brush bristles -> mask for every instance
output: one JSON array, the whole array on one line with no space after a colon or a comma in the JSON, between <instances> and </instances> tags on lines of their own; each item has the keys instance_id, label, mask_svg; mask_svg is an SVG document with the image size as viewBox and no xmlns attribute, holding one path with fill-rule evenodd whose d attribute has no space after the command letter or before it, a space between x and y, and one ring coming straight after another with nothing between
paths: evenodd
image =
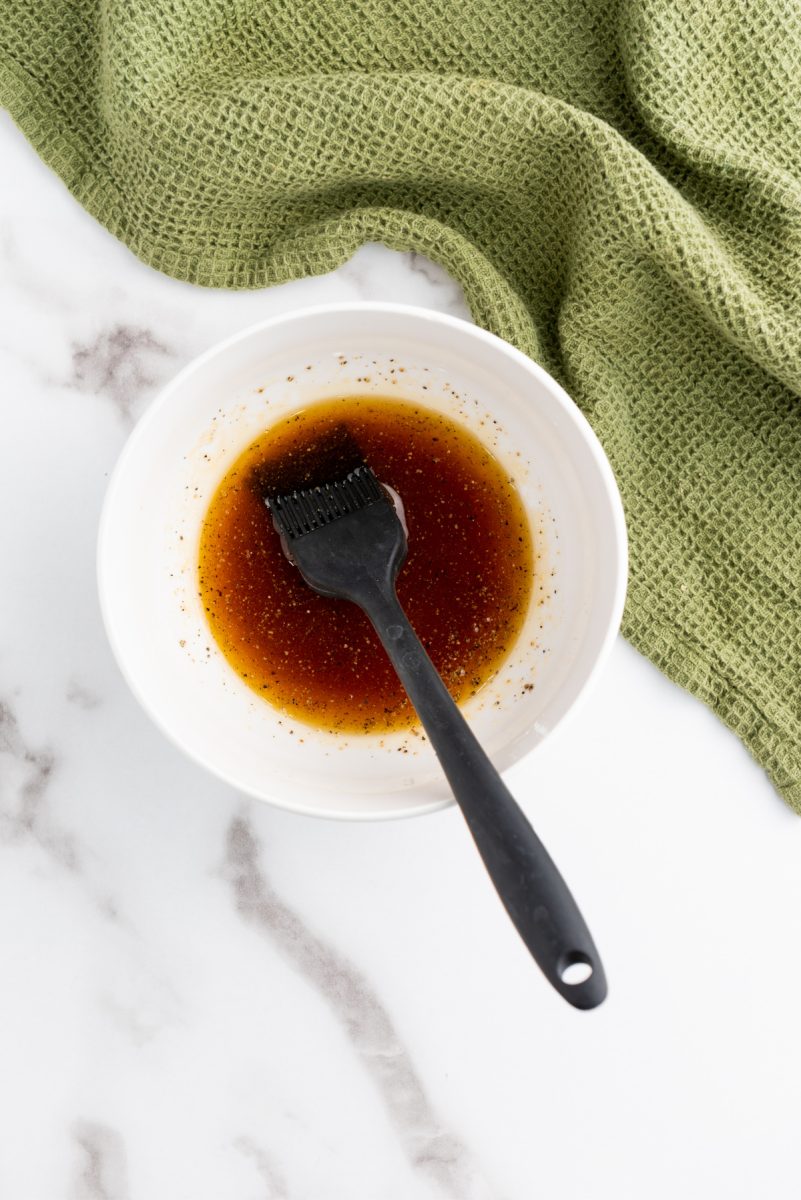
<instances>
[{"instance_id":1,"label":"brush bristles","mask_svg":"<svg viewBox=\"0 0 801 1200\"><path fill-rule=\"evenodd\" d=\"M350 513L387 498L376 477L368 467L360 467L349 473L344 480L294 492L267 500L276 529L286 538L296 538L320 528Z\"/></svg>"}]
</instances>

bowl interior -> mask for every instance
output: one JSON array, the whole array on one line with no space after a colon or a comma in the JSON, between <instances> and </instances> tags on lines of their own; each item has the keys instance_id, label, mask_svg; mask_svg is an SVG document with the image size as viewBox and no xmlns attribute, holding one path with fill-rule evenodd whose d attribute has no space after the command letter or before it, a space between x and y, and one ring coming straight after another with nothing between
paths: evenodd
<instances>
[{"instance_id":1,"label":"bowl interior","mask_svg":"<svg viewBox=\"0 0 801 1200\"><path fill-rule=\"evenodd\" d=\"M298 810L328 816L385 816L425 811L447 802L449 794L428 743L406 732L389 735L335 735L292 721L249 689L229 666L212 638L199 602L196 573L199 531L210 497L233 459L264 429L291 411L316 400L357 393L405 399L438 410L470 427L513 476L528 512L537 555L533 597L522 633L502 670L463 709L497 767L504 769L543 740L574 706L618 628L625 575L625 537L619 499L608 465L588 424L554 381L513 348L461 321L417 310L374 305L308 310L248 330L199 358L167 387L134 430L109 486L101 527L99 558L100 601L112 646L133 692L165 732L192 757L246 793Z\"/></svg>"}]
</instances>

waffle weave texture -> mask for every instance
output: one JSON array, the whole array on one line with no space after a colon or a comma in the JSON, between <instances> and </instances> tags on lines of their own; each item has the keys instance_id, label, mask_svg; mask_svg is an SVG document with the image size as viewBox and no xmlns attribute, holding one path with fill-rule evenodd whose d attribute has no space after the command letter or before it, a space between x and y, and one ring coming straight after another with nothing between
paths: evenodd
<instances>
[{"instance_id":1,"label":"waffle weave texture","mask_svg":"<svg viewBox=\"0 0 801 1200\"><path fill-rule=\"evenodd\" d=\"M801 812L801 8L791 0L252 0L4 0L0 10L0 97L31 142L83 205L146 262L164 272L203 285L250 289L336 268L367 240L424 252L461 282L476 320L531 355L558 379L587 415L606 449L621 488L630 531L631 579L623 632L669 676L704 700L742 739L792 806Z\"/></svg>"}]
</instances>

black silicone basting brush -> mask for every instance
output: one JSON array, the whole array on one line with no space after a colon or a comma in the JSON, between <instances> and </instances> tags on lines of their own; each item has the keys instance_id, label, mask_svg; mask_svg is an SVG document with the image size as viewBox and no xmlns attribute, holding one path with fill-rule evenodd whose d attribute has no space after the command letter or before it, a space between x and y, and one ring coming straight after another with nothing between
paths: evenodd
<instances>
[{"instance_id":1,"label":"black silicone basting brush","mask_svg":"<svg viewBox=\"0 0 801 1200\"><path fill-rule=\"evenodd\" d=\"M405 615L396 596L395 581L408 551L405 529L390 495L367 467L361 466L339 481L267 499L273 520L287 553L311 588L324 595L350 600L360 606L371 621L427 733L497 891L527 947L554 988L572 1005L587 1010L603 1002L607 990L603 967L583 917L555 865L465 721ZM580 981L570 982L578 970Z\"/></svg>"}]
</instances>

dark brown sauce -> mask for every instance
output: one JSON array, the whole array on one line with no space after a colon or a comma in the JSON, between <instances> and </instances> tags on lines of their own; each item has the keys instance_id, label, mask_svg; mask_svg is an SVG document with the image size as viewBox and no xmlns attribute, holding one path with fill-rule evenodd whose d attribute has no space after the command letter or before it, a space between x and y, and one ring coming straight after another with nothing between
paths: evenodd
<instances>
[{"instance_id":1,"label":"dark brown sauce","mask_svg":"<svg viewBox=\"0 0 801 1200\"><path fill-rule=\"evenodd\" d=\"M231 665L250 687L295 718L335 731L379 732L414 724L415 714L367 618L350 602L325 598L313 592L283 554L263 497L340 478L362 461L401 496L406 513L409 553L398 580L399 599L455 699L462 702L485 684L507 656L523 624L531 596L533 553L528 520L517 492L501 465L474 435L439 414L410 402L359 397L319 402L279 422L257 438L231 466L212 499L200 534L199 591L213 635Z\"/></svg>"}]
</instances>

